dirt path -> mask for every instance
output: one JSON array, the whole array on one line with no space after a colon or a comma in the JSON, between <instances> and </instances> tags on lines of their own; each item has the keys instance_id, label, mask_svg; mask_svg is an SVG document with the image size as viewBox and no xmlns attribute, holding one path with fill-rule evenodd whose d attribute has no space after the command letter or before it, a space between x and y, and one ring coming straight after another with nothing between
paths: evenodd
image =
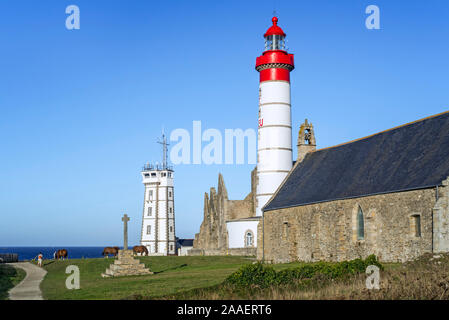
<instances>
[{"instance_id":1,"label":"dirt path","mask_svg":"<svg viewBox=\"0 0 449 320\"><path fill-rule=\"evenodd\" d=\"M26 275L25 279L12 289L9 292L9 300L43 300L41 291L39 286L47 272L42 268L28 262L24 262L22 263L13 263L9 264L16 268L20 268L26 271Z\"/></svg>"}]
</instances>

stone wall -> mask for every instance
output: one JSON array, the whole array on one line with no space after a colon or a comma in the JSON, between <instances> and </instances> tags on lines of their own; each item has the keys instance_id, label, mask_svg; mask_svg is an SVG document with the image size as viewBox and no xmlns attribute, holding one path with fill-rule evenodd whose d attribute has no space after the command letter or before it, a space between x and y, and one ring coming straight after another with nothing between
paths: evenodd
<instances>
[{"instance_id":1,"label":"stone wall","mask_svg":"<svg viewBox=\"0 0 449 320\"><path fill-rule=\"evenodd\" d=\"M188 251L188 255L191 256L221 256L225 255L236 256L256 256L256 248L252 247L254 248L237 248L221 250L215 249L191 249Z\"/></svg>"},{"instance_id":2,"label":"stone wall","mask_svg":"<svg viewBox=\"0 0 449 320\"><path fill-rule=\"evenodd\" d=\"M229 200L223 177L220 173L218 181L218 193L214 187L212 187L209 194L205 193L204 200L203 221L200 227L200 232L195 235L193 249L212 250L219 250L219 252L226 252L228 242L228 238L226 226L226 221L251 217L255 217L256 169L251 172L251 192L246 196L244 200Z\"/></svg>"},{"instance_id":3,"label":"stone wall","mask_svg":"<svg viewBox=\"0 0 449 320\"><path fill-rule=\"evenodd\" d=\"M441 184L444 185L436 190L438 200L435 205L433 209L433 242L434 252L449 252L449 180L447 179Z\"/></svg>"},{"instance_id":4,"label":"stone wall","mask_svg":"<svg viewBox=\"0 0 449 320\"><path fill-rule=\"evenodd\" d=\"M374 254L378 256L381 261L408 261L427 252L449 251L449 221L448 213L449 201L447 180L444 187L439 187L438 198L436 202L437 193L435 188L370 196L352 199L331 201L322 203L268 211L264 213L264 220L259 224L258 251L258 259L276 263L296 261L316 261L320 260L335 261L349 260ZM357 214L359 205L363 210L365 235L363 240L358 240L357 233ZM414 226L416 214L420 216L421 236L416 238ZM435 214L435 223L432 219Z\"/></svg>"}]
</instances>

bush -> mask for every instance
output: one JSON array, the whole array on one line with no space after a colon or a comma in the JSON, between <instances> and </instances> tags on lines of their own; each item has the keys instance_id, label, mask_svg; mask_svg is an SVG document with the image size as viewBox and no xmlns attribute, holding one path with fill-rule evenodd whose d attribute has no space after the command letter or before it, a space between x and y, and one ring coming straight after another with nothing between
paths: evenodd
<instances>
[{"instance_id":1,"label":"bush","mask_svg":"<svg viewBox=\"0 0 449 320\"><path fill-rule=\"evenodd\" d=\"M295 281L313 278L317 276L324 277L328 279L337 279L356 274L364 273L369 265L376 265L383 271L383 267L375 255L371 255L365 259L358 259L334 263L335 262L328 262L306 263L298 267L284 270L277 272L270 266L265 265L261 263L252 264L243 266L237 271L232 274L225 280L225 284L229 284L241 287L250 286L254 286L263 288L271 285L282 284L288 284Z\"/></svg>"},{"instance_id":2,"label":"bush","mask_svg":"<svg viewBox=\"0 0 449 320\"><path fill-rule=\"evenodd\" d=\"M251 264L243 266L238 270L232 274L225 280L225 284L235 285L240 287L255 286L264 288L269 286L276 281L276 271L271 267L259 262L255 264Z\"/></svg>"}]
</instances>

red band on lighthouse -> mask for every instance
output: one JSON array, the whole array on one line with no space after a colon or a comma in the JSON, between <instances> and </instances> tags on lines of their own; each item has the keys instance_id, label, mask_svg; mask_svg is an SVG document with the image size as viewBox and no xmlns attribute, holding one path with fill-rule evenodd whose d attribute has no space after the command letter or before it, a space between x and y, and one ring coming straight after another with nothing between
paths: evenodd
<instances>
[{"instance_id":1,"label":"red band on lighthouse","mask_svg":"<svg viewBox=\"0 0 449 320\"><path fill-rule=\"evenodd\" d=\"M283 81L290 81L290 72L288 69L280 68L268 68L270 69L261 70L260 73L260 82L269 81L276 81L274 80Z\"/></svg>"}]
</instances>

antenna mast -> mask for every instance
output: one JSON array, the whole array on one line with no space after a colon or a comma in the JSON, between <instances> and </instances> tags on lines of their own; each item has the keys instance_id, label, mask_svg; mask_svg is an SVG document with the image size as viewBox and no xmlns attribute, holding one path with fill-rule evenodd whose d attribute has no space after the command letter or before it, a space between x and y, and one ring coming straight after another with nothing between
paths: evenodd
<instances>
[{"instance_id":1,"label":"antenna mast","mask_svg":"<svg viewBox=\"0 0 449 320\"><path fill-rule=\"evenodd\" d=\"M161 144L163 149L163 170L166 170L168 167L168 159L167 161L168 153L167 155L168 147L166 146L170 145L167 143L167 140L164 131L162 131L162 139L158 139L157 143Z\"/></svg>"}]
</instances>

